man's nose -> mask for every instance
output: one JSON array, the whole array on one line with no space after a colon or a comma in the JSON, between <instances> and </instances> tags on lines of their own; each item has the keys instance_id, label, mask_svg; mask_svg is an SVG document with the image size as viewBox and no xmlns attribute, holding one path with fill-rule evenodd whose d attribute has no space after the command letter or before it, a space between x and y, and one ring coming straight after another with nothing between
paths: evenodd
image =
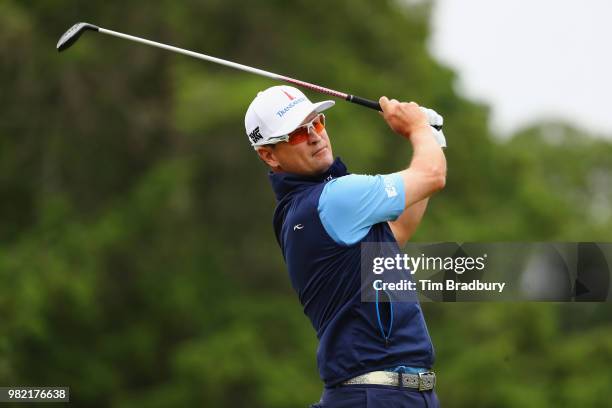
<instances>
[{"instance_id":1,"label":"man's nose","mask_svg":"<svg viewBox=\"0 0 612 408\"><path fill-rule=\"evenodd\" d=\"M310 127L309 128L309 135L308 142L311 144L315 144L321 140L322 138L320 134L315 130L314 126Z\"/></svg>"}]
</instances>

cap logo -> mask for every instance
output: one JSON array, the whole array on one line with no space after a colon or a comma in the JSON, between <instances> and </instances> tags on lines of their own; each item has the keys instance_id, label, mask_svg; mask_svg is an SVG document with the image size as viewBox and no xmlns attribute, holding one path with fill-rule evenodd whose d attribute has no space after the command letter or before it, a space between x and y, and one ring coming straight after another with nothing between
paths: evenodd
<instances>
[{"instance_id":1,"label":"cap logo","mask_svg":"<svg viewBox=\"0 0 612 408\"><path fill-rule=\"evenodd\" d=\"M296 105L307 100L306 99L305 97L300 97L302 98L295 99L290 102L286 107L281 110L280 110L275 113L279 116L277 117L282 117L290 110Z\"/></svg>"},{"instance_id":2,"label":"cap logo","mask_svg":"<svg viewBox=\"0 0 612 408\"><path fill-rule=\"evenodd\" d=\"M254 144L263 139L262 135L261 135L259 127L256 127L248 136L252 143Z\"/></svg>"},{"instance_id":3,"label":"cap logo","mask_svg":"<svg viewBox=\"0 0 612 408\"><path fill-rule=\"evenodd\" d=\"M292 96L289 93L284 90L282 90L283 93L285 93L285 95L290 99L288 100L292 100L296 98Z\"/></svg>"}]
</instances>

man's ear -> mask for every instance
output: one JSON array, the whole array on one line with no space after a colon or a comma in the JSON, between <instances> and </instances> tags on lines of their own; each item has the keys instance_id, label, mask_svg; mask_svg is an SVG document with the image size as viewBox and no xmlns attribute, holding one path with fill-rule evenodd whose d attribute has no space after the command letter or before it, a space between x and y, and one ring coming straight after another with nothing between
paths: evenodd
<instances>
[{"instance_id":1,"label":"man's ear","mask_svg":"<svg viewBox=\"0 0 612 408\"><path fill-rule=\"evenodd\" d=\"M273 169L278 168L280 165L276 158L276 156L273 148L268 146L263 146L258 148L257 148L256 152L261 160Z\"/></svg>"}]
</instances>

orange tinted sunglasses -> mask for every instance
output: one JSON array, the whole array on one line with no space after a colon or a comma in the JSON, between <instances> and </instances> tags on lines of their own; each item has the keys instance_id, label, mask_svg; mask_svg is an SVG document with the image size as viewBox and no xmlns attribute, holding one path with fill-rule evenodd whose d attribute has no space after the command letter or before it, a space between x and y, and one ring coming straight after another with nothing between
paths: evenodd
<instances>
[{"instance_id":1,"label":"orange tinted sunglasses","mask_svg":"<svg viewBox=\"0 0 612 408\"><path fill-rule=\"evenodd\" d=\"M288 134L288 138L287 142L292 145L296 145L308 140L310 133L310 129L313 128L316 133L321 133L325 128L325 118L324 114L320 113L313 120L306 124L301 126Z\"/></svg>"}]
</instances>

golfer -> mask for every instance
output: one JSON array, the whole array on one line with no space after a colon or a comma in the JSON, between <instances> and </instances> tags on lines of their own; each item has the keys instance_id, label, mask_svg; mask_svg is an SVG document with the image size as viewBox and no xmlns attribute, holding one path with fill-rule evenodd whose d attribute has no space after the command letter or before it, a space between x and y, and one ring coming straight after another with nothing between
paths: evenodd
<instances>
[{"instance_id":1,"label":"golfer","mask_svg":"<svg viewBox=\"0 0 612 408\"><path fill-rule=\"evenodd\" d=\"M395 173L375 176L350 174L339 158L334 159L323 112L334 105L333 100L313 103L298 89L287 86L274 86L258 94L248 108L245 118L246 134L259 157L270 169L269 178L278 202L272 223L287 266L291 282L319 340L317 355L318 368L325 387L320 402L312 406L325 408L394 407L439 407L434 389L435 375L431 370L434 360L434 350L418 302L363 302L361 295L361 249L363 243L385 243L393 249L389 256L400 253L399 246L404 245L420 223L430 196L445 187L446 161L427 114L415 103L401 103L381 96L382 116L393 131L412 143L413 155L409 166Z\"/></svg>"}]
</instances>

